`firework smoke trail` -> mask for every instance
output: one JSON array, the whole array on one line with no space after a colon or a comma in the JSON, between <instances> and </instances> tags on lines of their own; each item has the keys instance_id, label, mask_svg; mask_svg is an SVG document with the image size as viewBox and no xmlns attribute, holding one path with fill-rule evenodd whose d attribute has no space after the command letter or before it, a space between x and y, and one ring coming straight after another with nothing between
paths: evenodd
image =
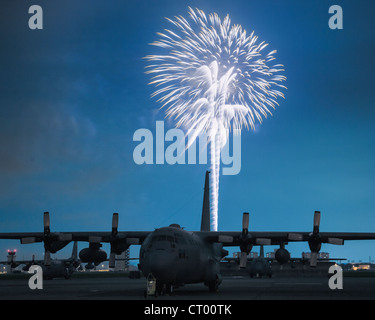
<instances>
[{"instance_id":1,"label":"firework smoke trail","mask_svg":"<svg viewBox=\"0 0 375 320\"><path fill-rule=\"evenodd\" d=\"M258 38L253 32L248 35L240 25L232 25L228 14L222 21L216 13L207 16L202 10L189 8L189 21L182 16L177 16L174 20L166 18L175 27L176 31L167 30L163 33L158 33L161 39L150 44L168 51L164 54L146 56L147 60L154 64L149 65L146 73L154 75L150 84L155 84L156 90L152 96L159 96L158 102L163 103L162 108L167 107L166 116L177 121L176 127L185 127L190 144L202 134L207 134L210 145L211 169L210 181L211 197L211 224L213 232L217 230L220 159L220 153L227 140L230 129L234 131L241 130L243 126L255 130L255 121L262 123L262 118L271 115L270 108L275 109L277 104L276 98L285 96L277 89L286 88L282 83L287 78L279 73L284 72L282 64L268 65L274 58L275 50L264 55L263 50L268 46L265 42L257 43Z\"/></svg>"}]
</instances>

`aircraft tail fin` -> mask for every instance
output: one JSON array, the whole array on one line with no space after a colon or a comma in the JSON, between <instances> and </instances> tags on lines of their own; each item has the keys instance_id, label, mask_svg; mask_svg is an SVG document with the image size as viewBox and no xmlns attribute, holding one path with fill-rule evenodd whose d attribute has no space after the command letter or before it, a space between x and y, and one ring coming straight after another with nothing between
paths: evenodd
<instances>
[{"instance_id":1,"label":"aircraft tail fin","mask_svg":"<svg viewBox=\"0 0 375 320\"><path fill-rule=\"evenodd\" d=\"M205 180L204 192L203 203L202 213L201 224L201 231L210 231L210 201L209 196L210 198L209 181L209 171L206 171Z\"/></svg>"},{"instance_id":2,"label":"aircraft tail fin","mask_svg":"<svg viewBox=\"0 0 375 320\"><path fill-rule=\"evenodd\" d=\"M263 257L264 259L264 246L262 245L260 245L260 257Z\"/></svg>"}]
</instances>

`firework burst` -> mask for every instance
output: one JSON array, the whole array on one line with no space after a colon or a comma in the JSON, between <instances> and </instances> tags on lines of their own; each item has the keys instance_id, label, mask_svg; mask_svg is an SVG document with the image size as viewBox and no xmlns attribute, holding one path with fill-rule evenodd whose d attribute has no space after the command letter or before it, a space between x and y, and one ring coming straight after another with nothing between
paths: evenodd
<instances>
[{"instance_id":1,"label":"firework burst","mask_svg":"<svg viewBox=\"0 0 375 320\"><path fill-rule=\"evenodd\" d=\"M269 65L274 59L275 50L264 54L264 50L268 44L264 42L259 42L253 31L250 35L239 25L231 25L231 21L228 15L222 20L216 13L207 15L201 10L189 8L189 21L182 16L178 16L173 19L166 19L173 25L176 30L167 30L163 33L158 33L160 39L151 44L166 51L166 54L150 55L145 58L153 63L147 67L147 73L153 75L151 83L157 87L152 96L159 96L158 100L166 110L166 116L175 120L177 127L183 127L189 136L190 144L201 134L208 134L210 146L211 168L210 182L211 192L211 224L213 230L217 232L218 200L220 161L220 151L225 144L230 130L240 130L244 127L255 130L256 120L260 123L271 114L270 109L274 109L278 105L277 98L284 96L280 89L286 87L281 83L287 78L281 74L284 70L282 64Z\"/></svg>"}]
</instances>

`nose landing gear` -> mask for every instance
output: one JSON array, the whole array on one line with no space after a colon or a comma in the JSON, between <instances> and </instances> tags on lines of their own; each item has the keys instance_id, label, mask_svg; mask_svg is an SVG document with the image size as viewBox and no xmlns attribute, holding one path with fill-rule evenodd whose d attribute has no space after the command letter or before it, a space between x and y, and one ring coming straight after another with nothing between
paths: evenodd
<instances>
[{"instance_id":1,"label":"nose landing gear","mask_svg":"<svg viewBox=\"0 0 375 320\"><path fill-rule=\"evenodd\" d=\"M173 294L174 290L174 288L173 284L164 284L159 282L158 283L156 278L150 273L147 278L147 287L144 293L144 297L146 298L150 296L152 296L157 297L158 295L162 295L169 294L167 295Z\"/></svg>"}]
</instances>

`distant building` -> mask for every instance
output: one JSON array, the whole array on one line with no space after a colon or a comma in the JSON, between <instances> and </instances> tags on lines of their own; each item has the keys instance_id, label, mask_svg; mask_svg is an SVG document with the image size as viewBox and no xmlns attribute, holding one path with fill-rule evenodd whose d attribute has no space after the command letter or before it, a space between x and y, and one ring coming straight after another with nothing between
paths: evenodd
<instances>
[{"instance_id":1,"label":"distant building","mask_svg":"<svg viewBox=\"0 0 375 320\"><path fill-rule=\"evenodd\" d=\"M249 255L246 256L249 258L257 258L259 256L258 252L250 252ZM241 252L234 252L233 254L233 258L240 259L241 255Z\"/></svg>"},{"instance_id":2,"label":"distant building","mask_svg":"<svg viewBox=\"0 0 375 320\"><path fill-rule=\"evenodd\" d=\"M317 258L320 259L330 259L329 253L327 252L319 252ZM311 257L311 252L302 252L302 257L304 257L306 259L310 259Z\"/></svg>"},{"instance_id":3,"label":"distant building","mask_svg":"<svg viewBox=\"0 0 375 320\"><path fill-rule=\"evenodd\" d=\"M10 251L12 250L8 250L7 261L8 262L5 269L6 271L6 273L12 273L12 265L16 260L16 250Z\"/></svg>"},{"instance_id":4,"label":"distant building","mask_svg":"<svg viewBox=\"0 0 375 320\"><path fill-rule=\"evenodd\" d=\"M322 252L318 253L318 259L330 259L330 254L327 252ZM277 247L273 252L268 252L265 254L265 258L275 259L275 254L278 249ZM251 258L255 258L259 257L259 253L257 252L250 252L250 254L246 257ZM301 258L302 257L304 257L306 259L310 259L311 257L311 252L302 252ZM241 252L234 252L233 254L233 258L238 258L238 260L241 256Z\"/></svg>"},{"instance_id":5,"label":"distant building","mask_svg":"<svg viewBox=\"0 0 375 320\"><path fill-rule=\"evenodd\" d=\"M116 255L115 271L127 271L129 268L129 249L127 249L120 255Z\"/></svg>"},{"instance_id":6,"label":"distant building","mask_svg":"<svg viewBox=\"0 0 375 320\"><path fill-rule=\"evenodd\" d=\"M275 257L275 252L279 249L274 249L274 251L272 252L267 252L266 254L266 258L269 258L274 259Z\"/></svg>"},{"instance_id":7,"label":"distant building","mask_svg":"<svg viewBox=\"0 0 375 320\"><path fill-rule=\"evenodd\" d=\"M369 263L349 263L345 265L347 267L343 270L352 271L375 271L375 264L371 263L367 262Z\"/></svg>"}]
</instances>

